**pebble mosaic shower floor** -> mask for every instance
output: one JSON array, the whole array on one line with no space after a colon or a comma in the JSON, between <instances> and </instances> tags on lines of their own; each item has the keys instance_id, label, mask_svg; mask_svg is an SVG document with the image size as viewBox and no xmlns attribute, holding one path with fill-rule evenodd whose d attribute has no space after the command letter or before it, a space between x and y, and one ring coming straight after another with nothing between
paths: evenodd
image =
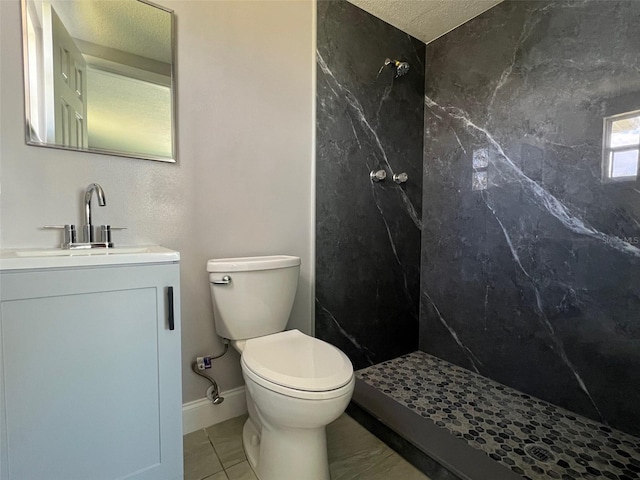
<instances>
[{"instance_id":1,"label":"pebble mosaic shower floor","mask_svg":"<svg viewBox=\"0 0 640 480\"><path fill-rule=\"evenodd\" d=\"M600 479L623 480L640 479L640 439L535 398L422 352L416 352L360 370L355 374L358 378L463 440L526 479L538 480L555 479Z\"/></svg>"}]
</instances>

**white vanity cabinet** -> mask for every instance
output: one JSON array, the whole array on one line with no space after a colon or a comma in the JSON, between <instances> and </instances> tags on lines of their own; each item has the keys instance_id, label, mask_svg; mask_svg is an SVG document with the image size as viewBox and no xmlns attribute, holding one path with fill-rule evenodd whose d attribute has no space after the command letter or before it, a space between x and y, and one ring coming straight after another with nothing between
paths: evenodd
<instances>
[{"instance_id":1,"label":"white vanity cabinet","mask_svg":"<svg viewBox=\"0 0 640 480\"><path fill-rule=\"evenodd\" d=\"M182 444L179 264L175 262L36 268L0 271L0 480L177 480L182 478Z\"/></svg>"}]
</instances>

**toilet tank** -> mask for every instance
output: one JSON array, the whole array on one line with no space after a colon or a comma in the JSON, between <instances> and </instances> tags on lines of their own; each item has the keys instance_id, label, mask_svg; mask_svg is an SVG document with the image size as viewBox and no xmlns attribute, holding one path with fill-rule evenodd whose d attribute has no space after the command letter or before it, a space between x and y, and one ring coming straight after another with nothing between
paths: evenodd
<instances>
[{"instance_id":1,"label":"toilet tank","mask_svg":"<svg viewBox=\"0 0 640 480\"><path fill-rule=\"evenodd\" d=\"M300 264L299 256L270 256L212 259L207 262L215 325L218 336L232 340L248 339L284 331L292 308L298 283ZM228 284L224 282L228 276Z\"/></svg>"}]
</instances>

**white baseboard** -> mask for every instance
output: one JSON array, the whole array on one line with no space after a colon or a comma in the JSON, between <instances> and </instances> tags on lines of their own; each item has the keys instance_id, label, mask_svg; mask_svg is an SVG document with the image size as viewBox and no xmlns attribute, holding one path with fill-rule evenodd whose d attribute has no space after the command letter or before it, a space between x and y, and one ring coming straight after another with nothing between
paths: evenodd
<instances>
[{"instance_id":1,"label":"white baseboard","mask_svg":"<svg viewBox=\"0 0 640 480\"><path fill-rule=\"evenodd\" d=\"M183 434L185 435L195 431L247 413L247 409L245 395L245 387L243 386L225 392L221 392L221 397L224 397L224 402L218 405L213 405L209 399L205 398L183 404Z\"/></svg>"}]
</instances>

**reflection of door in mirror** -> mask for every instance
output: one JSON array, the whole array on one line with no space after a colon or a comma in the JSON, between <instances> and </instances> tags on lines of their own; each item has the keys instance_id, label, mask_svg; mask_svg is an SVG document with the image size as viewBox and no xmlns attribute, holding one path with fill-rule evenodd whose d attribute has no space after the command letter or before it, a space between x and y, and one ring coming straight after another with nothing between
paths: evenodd
<instances>
[{"instance_id":1,"label":"reflection of door in mirror","mask_svg":"<svg viewBox=\"0 0 640 480\"><path fill-rule=\"evenodd\" d=\"M80 51L69 34L51 5L43 2L43 48L45 67L45 76L44 91L47 116L51 115L55 118L48 118L46 123L48 127L46 141L67 147L88 148L86 116L87 110L85 99L86 91L86 63Z\"/></svg>"}]
</instances>

